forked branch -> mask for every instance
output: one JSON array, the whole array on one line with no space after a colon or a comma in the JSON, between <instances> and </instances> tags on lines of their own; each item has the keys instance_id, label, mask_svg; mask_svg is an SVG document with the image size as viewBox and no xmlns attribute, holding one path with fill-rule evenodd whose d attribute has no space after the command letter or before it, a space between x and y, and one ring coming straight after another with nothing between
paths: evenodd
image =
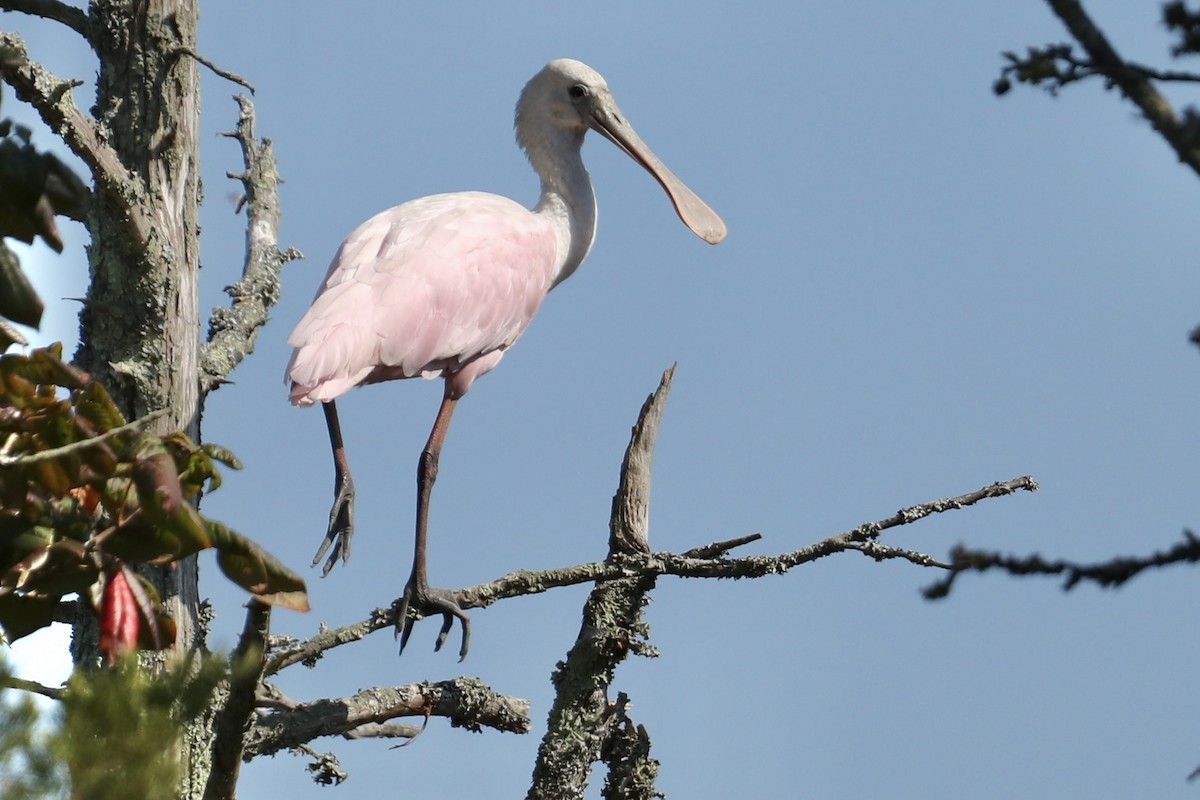
<instances>
[{"instance_id":1,"label":"forked branch","mask_svg":"<svg viewBox=\"0 0 1200 800\"><path fill-rule=\"evenodd\" d=\"M1200 176L1200 119L1192 109L1180 115L1154 82L1196 82L1200 77L1192 73L1159 71L1127 60L1120 55L1078 0L1045 0L1086 54L1086 58L1076 57L1071 45L1053 45L1029 49L1027 56L1021 57L1011 53L1005 54L1010 62L995 85L997 93L1005 93L1011 84L1009 78L1046 87L1052 93L1069 84L1095 76L1101 76L1133 103L1175 152L1179 159Z\"/></svg>"},{"instance_id":2,"label":"forked branch","mask_svg":"<svg viewBox=\"0 0 1200 800\"><path fill-rule=\"evenodd\" d=\"M245 208L247 217L245 256L241 280L225 289L231 300L230 306L215 308L209 320L208 342L201 347L201 391L207 393L227 380L230 373L254 348L258 332L267 322L270 309L279 301L281 290L280 276L284 263L303 256L294 248L280 250L278 242L281 211L278 190L280 180L270 140L256 138L254 127L254 107L250 99L239 94L236 98L240 109L238 124L233 132L224 134L240 143L246 171L228 176L241 182L244 194L238 209Z\"/></svg>"}]
</instances>

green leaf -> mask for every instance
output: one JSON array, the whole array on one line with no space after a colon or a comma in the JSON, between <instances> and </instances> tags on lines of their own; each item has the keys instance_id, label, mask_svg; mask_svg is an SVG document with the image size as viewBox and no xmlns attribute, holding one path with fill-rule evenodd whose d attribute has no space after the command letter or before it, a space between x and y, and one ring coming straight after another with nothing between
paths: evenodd
<instances>
[{"instance_id":1,"label":"green leaf","mask_svg":"<svg viewBox=\"0 0 1200 800\"><path fill-rule=\"evenodd\" d=\"M15 322L35 328L39 326L44 307L40 299L21 268L16 254L0 242L0 314Z\"/></svg>"},{"instance_id":2,"label":"green leaf","mask_svg":"<svg viewBox=\"0 0 1200 800\"><path fill-rule=\"evenodd\" d=\"M102 384L93 381L88 383L80 390L76 400L76 412L84 419L91 424L98 434L119 427L127 423L124 417L120 412Z\"/></svg>"},{"instance_id":3,"label":"green leaf","mask_svg":"<svg viewBox=\"0 0 1200 800\"><path fill-rule=\"evenodd\" d=\"M30 383L54 388L59 386L72 389L83 388L89 381L88 374L62 361L62 343L56 343L48 347L35 349L27 356L19 354L8 354L0 357L0 374L7 376L19 376Z\"/></svg>"},{"instance_id":4,"label":"green leaf","mask_svg":"<svg viewBox=\"0 0 1200 800\"><path fill-rule=\"evenodd\" d=\"M305 582L300 577L255 543L237 533L223 524L213 520L207 520L211 540L218 551L217 558L218 564L227 577L265 603L298 611L308 611L309 607Z\"/></svg>"},{"instance_id":5,"label":"green leaf","mask_svg":"<svg viewBox=\"0 0 1200 800\"><path fill-rule=\"evenodd\" d=\"M206 443L201 445L201 449L211 458L228 467L235 470L240 470L244 467L237 456L229 450L219 445L211 443Z\"/></svg>"}]
</instances>

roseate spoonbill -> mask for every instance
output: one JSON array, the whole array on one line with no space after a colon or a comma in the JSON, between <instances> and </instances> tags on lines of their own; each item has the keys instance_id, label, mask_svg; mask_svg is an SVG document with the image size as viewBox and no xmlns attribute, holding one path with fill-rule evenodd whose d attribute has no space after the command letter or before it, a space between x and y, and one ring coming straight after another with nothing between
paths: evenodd
<instances>
[{"instance_id":1,"label":"roseate spoonbill","mask_svg":"<svg viewBox=\"0 0 1200 800\"><path fill-rule=\"evenodd\" d=\"M437 474L439 454L456 405L478 377L492 369L523 333L548 292L572 274L588 254L595 236L597 213L593 186L580 156L586 131L596 130L650 172L667 193L683 223L709 244L723 240L726 225L651 152L624 118L602 76L581 62L564 59L550 62L523 89L516 107L515 136L541 180L541 197L532 211L505 197L476 192L433 195L408 202L376 215L351 232L334 256L324 283L288 340L295 349L286 370L291 402L299 407L322 402L335 462L335 495L326 535L313 561L314 567L332 546L323 574L349 557L353 525L354 490L334 400L355 386L411 377L444 378L444 394L434 425L418 461L415 552L412 573L398 605L397 628L402 653L414 624L408 610L444 616L435 649L442 647L456 617L463 627L460 661L468 651L470 627L455 592L429 587L426 570L426 547L430 494Z\"/></svg>"}]
</instances>

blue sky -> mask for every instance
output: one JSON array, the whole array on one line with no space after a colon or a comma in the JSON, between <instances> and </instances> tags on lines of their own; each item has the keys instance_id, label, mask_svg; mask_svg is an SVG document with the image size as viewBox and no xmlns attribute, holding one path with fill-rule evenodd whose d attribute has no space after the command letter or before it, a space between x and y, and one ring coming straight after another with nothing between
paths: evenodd
<instances>
[{"instance_id":1,"label":"blue sky","mask_svg":"<svg viewBox=\"0 0 1200 800\"><path fill-rule=\"evenodd\" d=\"M783 553L910 505L1031 473L1043 489L888 532L884 541L944 556L955 543L1087 560L1161 549L1200 520L1197 410L1200 358L1186 336L1200 321L1192 229L1200 186L1129 107L1095 83L1051 98L1023 88L1000 100L989 91L1006 51L1067 38L1042 2L1015 4L800 3L763 11L710 2L576 4L517 2L480 8L456 4L207 3L200 52L256 84L259 133L273 139L284 179L284 241L308 256L285 270L284 297L254 354L207 404L205 437L233 448L245 463L203 508L303 569L323 531L333 474L321 414L289 408L282 383L288 336L344 234L376 211L428 193L479 188L534 203L538 183L511 139L512 108L523 82L552 57L577 57L605 74L617 100L649 145L727 221L729 239L709 248L681 226L657 184L607 142L592 136L584 149L600 203L600 233L588 262L548 300L524 340L461 403L443 455L431 522L431 579L440 586L470 585L511 571L569 565L602 557L617 469L636 411L666 365L679 364L656 455L651 544L672 551L754 531L765 537L746 552ZM658 788L673 797L770 796L945 798L1195 796L1185 777L1200 760L1200 698L1184 688L1197 658L1194 573L1183 567L1140 578L1116 593L1085 586L1064 595L1053 581L970 575L940 604L918 596L934 573L845 553L767 581L660 581L647 615L661 658L622 664L612 690L627 691L663 765ZM469 660L431 653L436 624L420 625L403 659L386 633L280 681L297 700L464 674L534 702L535 735L466 734L436 720L416 745L393 752L383 742L320 741L353 775L342 789L320 791L290 755L248 766L242 796L355 797L402 789L406 794L523 795L551 696L549 673L574 641L586 586L476 610ZM312 575L312 613L275 615L276 631L301 636L359 619L400 593L409 570L415 462L441 396L438 384L412 381L360 389L339 404L359 494L355 559L323 581ZM235 124L234 86L205 74L203 310L220 303L241 268L242 229L224 172L241 168L236 145L215 135ZM1168 48L1155 3L1088 2L1087 7L1128 58L1162 65ZM70 297L83 293L82 233L72 229L73 256L35 259L52 313L47 338L75 335ZM6 14L0 24L29 33L33 55L64 76L93 75L84 47ZM213 646L230 647L241 624L241 599L206 559L204 579L218 611Z\"/></svg>"}]
</instances>

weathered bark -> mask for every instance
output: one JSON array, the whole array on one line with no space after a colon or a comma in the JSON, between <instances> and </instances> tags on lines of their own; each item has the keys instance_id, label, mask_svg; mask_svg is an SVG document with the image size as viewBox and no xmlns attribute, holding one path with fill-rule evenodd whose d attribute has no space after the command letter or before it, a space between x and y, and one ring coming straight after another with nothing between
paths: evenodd
<instances>
[{"instance_id":1,"label":"weathered bark","mask_svg":"<svg viewBox=\"0 0 1200 800\"><path fill-rule=\"evenodd\" d=\"M81 344L75 361L104 383L128 419L165 407L169 412L155 424L155 433L183 430L198 439L198 327L197 275L199 263L198 77L196 63L180 51L194 48L197 14L196 0L103 0L92 3L92 42L100 61L96 109L98 124L126 168L139 179L140 204L152 223L146 241L128 237L125 211L111 202L97 202L91 219L90 286L81 318ZM159 570L155 577L177 623L179 647L203 644L204 630L199 622L195 559ZM75 651L78 660L89 655L82 641Z\"/></svg>"},{"instance_id":2,"label":"weathered bark","mask_svg":"<svg viewBox=\"0 0 1200 800\"><path fill-rule=\"evenodd\" d=\"M198 0L94 0L89 7L89 40L99 59L95 125L131 176L132 199L149 223L143 236L130 236L129 210L101 191L91 214L90 287L81 316L81 344L75 362L104 383L127 418L133 419L162 408L168 411L154 425L154 433L182 430L199 440L198 397L199 320L197 291L199 259L199 86L197 62L187 54L195 51ZM202 621L196 558L191 557L176 564L147 570L177 626L177 649L204 648L205 627ZM208 719L186 732L183 757L185 777L179 797L199 797L209 770ZM94 618L85 610L77 622L73 652L76 662L91 663L97 658Z\"/></svg>"}]
</instances>

